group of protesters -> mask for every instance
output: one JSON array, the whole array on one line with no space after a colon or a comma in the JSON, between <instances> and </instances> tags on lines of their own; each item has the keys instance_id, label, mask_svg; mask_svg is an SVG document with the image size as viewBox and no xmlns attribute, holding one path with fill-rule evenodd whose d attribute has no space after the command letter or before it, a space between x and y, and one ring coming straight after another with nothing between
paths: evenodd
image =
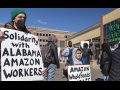
<instances>
[{"instance_id":1,"label":"group of protesters","mask_svg":"<svg viewBox=\"0 0 120 90\"><path fill-rule=\"evenodd\" d=\"M101 46L102 52L103 50L100 60L100 68L103 75L104 81L107 81L109 75L109 81L120 81L120 54L119 56L120 48L120 44L119 44L117 49L115 49L112 53L109 46L107 43L103 43ZM92 56L93 54L91 50L92 49L88 49L88 44L86 43L84 43L83 49L80 45L80 47L75 49L72 45L72 43L70 40L68 43L68 47L64 49L64 50L61 55L65 58L65 63L66 63L64 68L63 69L63 73L66 77L68 80L68 74L67 72L68 66L73 65L90 65L91 69L92 68L90 62L89 57L90 59L90 55ZM48 42L47 44L48 46L52 44L51 49L51 62L49 63L44 63L44 68L42 72L41 70L41 73L44 77L43 81L53 81L54 75L57 67L58 70L60 67L59 61L58 58L57 45L55 44L56 42L56 37L57 36L53 35L48 38ZM19 9L15 9L11 11L11 21L6 23L4 26L4 28L20 31L32 34L30 31L28 31L25 25L26 20L27 16L25 12L23 10ZM1 39L4 38L4 34L1 30L0 33L0 41L1 43ZM75 58L72 57L74 56Z\"/></svg>"}]
</instances>

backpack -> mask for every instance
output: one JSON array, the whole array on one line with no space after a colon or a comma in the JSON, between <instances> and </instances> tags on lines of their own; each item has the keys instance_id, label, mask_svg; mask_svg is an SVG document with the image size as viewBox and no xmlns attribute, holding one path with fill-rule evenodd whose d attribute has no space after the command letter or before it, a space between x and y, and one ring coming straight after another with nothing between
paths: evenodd
<instances>
[{"instance_id":1,"label":"backpack","mask_svg":"<svg viewBox=\"0 0 120 90\"><path fill-rule=\"evenodd\" d=\"M41 51L43 63L50 63L52 59L51 52L51 46L54 44L49 44L51 45L45 45L44 48L43 46Z\"/></svg>"},{"instance_id":2,"label":"backpack","mask_svg":"<svg viewBox=\"0 0 120 90\"><path fill-rule=\"evenodd\" d=\"M73 49L69 49L69 52L68 59L71 59L72 60Z\"/></svg>"}]
</instances>

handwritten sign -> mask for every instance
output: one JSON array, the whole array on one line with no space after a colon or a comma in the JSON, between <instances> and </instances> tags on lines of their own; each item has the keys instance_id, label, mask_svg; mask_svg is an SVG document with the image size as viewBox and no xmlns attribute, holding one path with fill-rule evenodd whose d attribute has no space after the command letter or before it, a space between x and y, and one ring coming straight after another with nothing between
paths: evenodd
<instances>
[{"instance_id":1,"label":"handwritten sign","mask_svg":"<svg viewBox=\"0 0 120 90\"><path fill-rule=\"evenodd\" d=\"M31 34L30 34L23 32L9 29L1 28L1 32L2 30L4 33L4 39L2 39L1 46L1 77L2 81L28 81L39 80L43 80L43 75L42 77L41 72L43 69L43 64L42 60L41 53L39 46L38 37Z\"/></svg>"},{"instance_id":2,"label":"handwritten sign","mask_svg":"<svg viewBox=\"0 0 120 90\"><path fill-rule=\"evenodd\" d=\"M91 81L91 77L90 66L88 65L78 65L76 66L69 66L68 69L68 77L69 81Z\"/></svg>"}]
</instances>

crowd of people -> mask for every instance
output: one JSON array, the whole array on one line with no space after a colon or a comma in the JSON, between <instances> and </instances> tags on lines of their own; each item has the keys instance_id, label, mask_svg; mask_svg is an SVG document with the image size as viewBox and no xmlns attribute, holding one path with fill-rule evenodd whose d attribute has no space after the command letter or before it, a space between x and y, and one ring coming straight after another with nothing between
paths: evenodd
<instances>
[{"instance_id":1,"label":"crowd of people","mask_svg":"<svg viewBox=\"0 0 120 90\"><path fill-rule=\"evenodd\" d=\"M109 46L107 43L103 43L101 46L102 51L102 55L101 56L97 56L95 57L100 59L100 68L103 75L104 81L120 81L120 54L119 56L120 48L120 43L118 44L118 48L116 48L112 53ZM64 50L61 55L64 57L66 63L64 68L63 69L63 73L66 77L68 81L68 74L67 72L68 66L75 65L90 65L91 69L92 68L90 62L90 56L94 55L93 54L91 50L92 49L88 49L88 44L86 43L85 42L82 49L81 45L79 48L74 48L71 41L68 42L68 47L64 49ZM42 64L44 64L44 68L42 72L41 73L44 77L43 81L53 81L54 75L57 67L58 70L60 68L60 64L58 58L57 45L55 44L56 42L56 37L57 36L53 35L48 38L48 43L42 48L48 48L50 52L50 55L49 60L48 60ZM19 9L15 9L11 11L11 21L6 23L4 26L4 28L16 30L29 33L32 34L30 31L28 31L25 25L25 23L27 16L25 12L23 10ZM1 43L1 39L4 38L4 34L1 30L0 33L0 41ZM41 51L42 53L43 57L46 52L44 53L44 49L42 49ZM109 80L108 78L109 75ZM51 47L48 47L49 46Z\"/></svg>"}]
</instances>

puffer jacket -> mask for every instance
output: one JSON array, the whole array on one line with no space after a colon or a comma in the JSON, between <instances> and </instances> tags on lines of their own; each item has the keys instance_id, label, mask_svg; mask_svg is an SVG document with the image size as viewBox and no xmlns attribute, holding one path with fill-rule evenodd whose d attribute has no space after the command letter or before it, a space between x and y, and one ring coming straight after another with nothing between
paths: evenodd
<instances>
[{"instance_id":1,"label":"puffer jacket","mask_svg":"<svg viewBox=\"0 0 120 90\"><path fill-rule=\"evenodd\" d=\"M57 47L54 43L55 42L50 41L46 44L48 45L53 44L51 47L51 56L53 57L51 61L51 64L53 64L57 65L57 69L61 67L60 66L58 58L58 54Z\"/></svg>"},{"instance_id":2,"label":"puffer jacket","mask_svg":"<svg viewBox=\"0 0 120 90\"><path fill-rule=\"evenodd\" d=\"M118 48L112 52L110 56L111 56L109 60L110 60L110 64L108 65L110 65L109 70L110 68L109 73L109 81L120 81L120 47Z\"/></svg>"},{"instance_id":3,"label":"puffer jacket","mask_svg":"<svg viewBox=\"0 0 120 90\"><path fill-rule=\"evenodd\" d=\"M109 58L106 52L103 52L101 56L100 63L100 69L103 71L101 71L103 75L108 76L109 68Z\"/></svg>"}]
</instances>

